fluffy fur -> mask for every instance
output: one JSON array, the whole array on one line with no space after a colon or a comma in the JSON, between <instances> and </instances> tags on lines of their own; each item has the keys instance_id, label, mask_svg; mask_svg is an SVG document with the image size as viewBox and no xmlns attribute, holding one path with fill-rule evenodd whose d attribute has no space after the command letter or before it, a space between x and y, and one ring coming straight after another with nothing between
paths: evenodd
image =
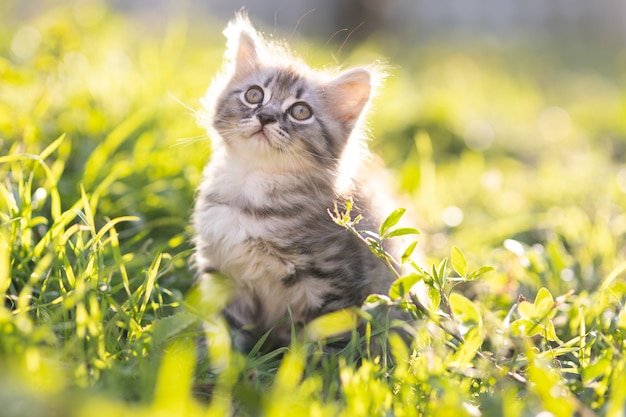
<instances>
[{"instance_id":1,"label":"fluffy fur","mask_svg":"<svg viewBox=\"0 0 626 417\"><path fill-rule=\"evenodd\" d=\"M195 263L200 279L211 279L211 272L218 271L234 281L237 294L223 312L232 329L240 330L237 342L242 349L249 348L260 336L283 320L273 331L271 338L274 345L289 344L291 323L303 324L325 313L362 303L368 294L386 291L394 277L364 245L332 221L327 210L351 197L355 203L354 215L363 214L362 228L374 230L381 218L372 200L374 190L368 188L368 175L361 175L367 156L361 120L379 79L377 72L370 68L356 68L342 72L313 70L291 54L285 46L267 41L255 31L246 17L240 14L224 30L228 40L224 70L213 82L202 102L204 108L199 120L213 139L213 152L198 193L192 220L196 235ZM288 305L292 321L288 319Z\"/></svg>"}]
</instances>

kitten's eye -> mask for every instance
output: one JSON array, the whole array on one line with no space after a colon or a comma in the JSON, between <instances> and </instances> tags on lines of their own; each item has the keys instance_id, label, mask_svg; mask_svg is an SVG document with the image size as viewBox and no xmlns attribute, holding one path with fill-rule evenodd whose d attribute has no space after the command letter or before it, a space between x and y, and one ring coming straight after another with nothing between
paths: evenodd
<instances>
[{"instance_id":1,"label":"kitten's eye","mask_svg":"<svg viewBox=\"0 0 626 417\"><path fill-rule=\"evenodd\" d=\"M244 96L246 101L251 104L257 104L262 103L262 102L264 98L264 93L260 86L251 86L247 91Z\"/></svg>"},{"instance_id":2,"label":"kitten's eye","mask_svg":"<svg viewBox=\"0 0 626 417\"><path fill-rule=\"evenodd\" d=\"M289 114L296 120L303 121L309 119L312 115L312 111L310 107L306 103L302 102L297 102L291 106L288 110Z\"/></svg>"}]
</instances>

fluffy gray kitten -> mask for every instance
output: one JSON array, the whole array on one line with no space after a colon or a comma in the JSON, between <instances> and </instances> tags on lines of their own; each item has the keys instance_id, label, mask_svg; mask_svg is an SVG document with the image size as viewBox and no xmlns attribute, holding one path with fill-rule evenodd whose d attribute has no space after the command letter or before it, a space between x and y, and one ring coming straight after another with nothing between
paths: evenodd
<instances>
[{"instance_id":1,"label":"fluffy gray kitten","mask_svg":"<svg viewBox=\"0 0 626 417\"><path fill-rule=\"evenodd\" d=\"M379 76L372 68L355 68L343 72L314 70L292 55L285 46L264 39L242 14L230 22L225 32L228 40L224 71L214 80L203 102L200 119L213 141L213 152L200 186L192 219L196 234L195 262L200 279L210 279L216 270L233 281L236 295L223 312L232 329L239 330L236 342L241 349L248 349L266 332L274 327L270 339L273 346L288 345L292 324L300 325L328 312L361 304L369 293L386 293L394 276L363 244L329 217L328 210L350 198L354 201L353 215L362 214L361 229L375 230L382 217L372 198L385 199L369 186L376 173L367 172L367 153L361 120Z\"/></svg>"}]
</instances>

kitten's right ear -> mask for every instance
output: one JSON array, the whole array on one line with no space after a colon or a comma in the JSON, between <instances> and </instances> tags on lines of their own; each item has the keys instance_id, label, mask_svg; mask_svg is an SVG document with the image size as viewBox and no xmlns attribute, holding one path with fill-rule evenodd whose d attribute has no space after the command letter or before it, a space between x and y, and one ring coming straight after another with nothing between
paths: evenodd
<instances>
[{"instance_id":1,"label":"kitten's right ear","mask_svg":"<svg viewBox=\"0 0 626 417\"><path fill-rule=\"evenodd\" d=\"M356 68L351 70L346 71L330 82L327 88L326 93L330 103L337 117L350 131L355 125L370 97L372 90L372 75L366 68Z\"/></svg>"},{"instance_id":2,"label":"kitten's right ear","mask_svg":"<svg viewBox=\"0 0 626 417\"><path fill-rule=\"evenodd\" d=\"M257 40L253 29L246 16L241 16L230 22L224 33L228 39L227 54L234 67L233 79L240 79L250 74L258 68L259 58L257 48Z\"/></svg>"}]
</instances>

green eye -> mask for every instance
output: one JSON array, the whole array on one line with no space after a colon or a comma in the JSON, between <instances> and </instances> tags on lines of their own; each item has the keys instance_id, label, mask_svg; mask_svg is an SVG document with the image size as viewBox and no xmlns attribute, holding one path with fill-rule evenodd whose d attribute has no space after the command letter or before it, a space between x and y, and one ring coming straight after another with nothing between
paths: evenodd
<instances>
[{"instance_id":1,"label":"green eye","mask_svg":"<svg viewBox=\"0 0 626 417\"><path fill-rule=\"evenodd\" d=\"M312 111L310 107L306 103L302 102L297 102L291 106L288 110L289 114L295 119L301 121L309 119L312 115Z\"/></svg>"},{"instance_id":2,"label":"green eye","mask_svg":"<svg viewBox=\"0 0 626 417\"><path fill-rule=\"evenodd\" d=\"M251 104L257 104L262 103L264 97L264 93L260 86L251 86L247 91L244 96L246 101Z\"/></svg>"}]
</instances>

